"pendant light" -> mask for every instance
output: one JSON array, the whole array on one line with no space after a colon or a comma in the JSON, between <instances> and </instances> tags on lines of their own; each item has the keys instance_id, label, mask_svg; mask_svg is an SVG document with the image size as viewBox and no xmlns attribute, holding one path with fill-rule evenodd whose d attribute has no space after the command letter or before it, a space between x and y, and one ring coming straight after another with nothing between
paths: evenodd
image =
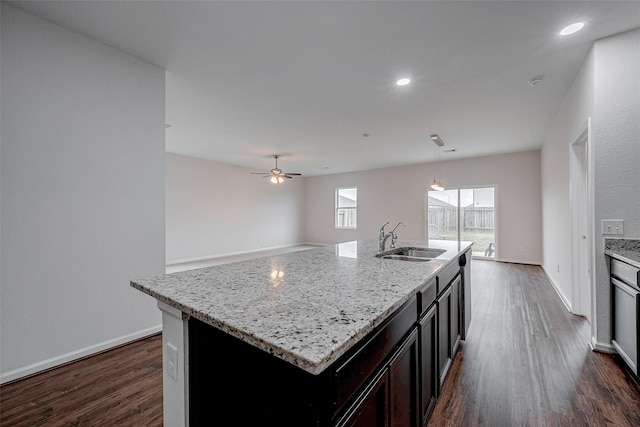
<instances>
[{"instance_id":1,"label":"pendant light","mask_svg":"<svg viewBox=\"0 0 640 427\"><path fill-rule=\"evenodd\" d=\"M442 154L442 148L445 144L437 134L431 135L431 139L434 143L434 170L439 173L440 169L437 164L440 162ZM430 188L436 191L441 191L445 190L444 184L437 177L438 174L434 174L435 176L433 182L431 183Z\"/></svg>"}]
</instances>

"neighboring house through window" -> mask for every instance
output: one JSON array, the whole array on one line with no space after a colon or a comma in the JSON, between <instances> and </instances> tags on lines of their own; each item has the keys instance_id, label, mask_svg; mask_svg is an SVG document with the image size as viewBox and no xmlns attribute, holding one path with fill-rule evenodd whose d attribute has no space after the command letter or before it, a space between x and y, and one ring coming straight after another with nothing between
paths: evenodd
<instances>
[{"instance_id":1,"label":"neighboring house through window","mask_svg":"<svg viewBox=\"0 0 640 427\"><path fill-rule=\"evenodd\" d=\"M357 228L357 187L352 187L348 188L336 188L336 213L335 220L336 228L353 229Z\"/></svg>"}]
</instances>

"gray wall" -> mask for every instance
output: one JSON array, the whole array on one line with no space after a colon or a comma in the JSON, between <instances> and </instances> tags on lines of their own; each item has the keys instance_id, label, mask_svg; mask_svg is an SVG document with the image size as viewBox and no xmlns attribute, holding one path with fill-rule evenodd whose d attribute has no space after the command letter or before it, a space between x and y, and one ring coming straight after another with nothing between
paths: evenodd
<instances>
[{"instance_id":1,"label":"gray wall","mask_svg":"<svg viewBox=\"0 0 640 427\"><path fill-rule=\"evenodd\" d=\"M302 241L304 189L302 178L292 178L281 184L274 185L260 175L250 175L254 170L226 164L172 154L166 154L166 257L168 263L206 258L234 253L294 245Z\"/></svg>"},{"instance_id":2,"label":"gray wall","mask_svg":"<svg viewBox=\"0 0 640 427\"><path fill-rule=\"evenodd\" d=\"M95 41L23 12L2 2L2 41L1 84L2 88L1 169L1 324L0 367L2 382L32 373L158 330L161 319L154 300L128 286L131 279L163 273L165 252L164 231L164 71Z\"/></svg>"},{"instance_id":3,"label":"gray wall","mask_svg":"<svg viewBox=\"0 0 640 427\"><path fill-rule=\"evenodd\" d=\"M375 239L382 224L389 220L393 226L401 220L408 225L397 230L401 238L423 239L425 235L425 189L433 179L435 167L432 163L316 177L305 178L306 238L307 243L330 243L361 239ZM445 173L443 179L447 188L461 188L479 186L497 186L497 257L501 260L537 264L542 263L542 240L540 170L540 151L524 152L443 162L436 167ZM335 229L335 188L351 186L358 187L358 230Z\"/></svg>"},{"instance_id":4,"label":"gray wall","mask_svg":"<svg viewBox=\"0 0 640 427\"><path fill-rule=\"evenodd\" d=\"M595 240L597 332L597 340L601 342L610 342L610 287L607 267L604 255L604 240L600 234L600 224L602 219L624 219L624 237L640 238L640 36L640 29L597 41L594 46L595 66L595 80L593 133L595 170L594 196L595 204L595 233L601 237Z\"/></svg>"}]
</instances>

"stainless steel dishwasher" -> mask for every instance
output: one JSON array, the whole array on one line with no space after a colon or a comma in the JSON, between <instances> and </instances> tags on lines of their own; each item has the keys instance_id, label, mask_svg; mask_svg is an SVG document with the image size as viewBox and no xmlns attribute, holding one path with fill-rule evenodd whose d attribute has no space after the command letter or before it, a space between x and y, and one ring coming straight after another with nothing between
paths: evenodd
<instances>
[{"instance_id":1,"label":"stainless steel dishwasher","mask_svg":"<svg viewBox=\"0 0 640 427\"><path fill-rule=\"evenodd\" d=\"M636 375L638 375L638 360L640 340L638 334L640 330L639 326L640 304L640 269L621 261L611 258L610 270L613 298L612 305L613 320L612 331L612 343L619 354L625 361Z\"/></svg>"}]
</instances>

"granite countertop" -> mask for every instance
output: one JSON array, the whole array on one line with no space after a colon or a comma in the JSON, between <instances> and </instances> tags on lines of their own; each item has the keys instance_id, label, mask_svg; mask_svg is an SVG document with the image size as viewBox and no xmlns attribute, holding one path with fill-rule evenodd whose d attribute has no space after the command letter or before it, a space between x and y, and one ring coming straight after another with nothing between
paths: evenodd
<instances>
[{"instance_id":1,"label":"granite countertop","mask_svg":"<svg viewBox=\"0 0 640 427\"><path fill-rule=\"evenodd\" d=\"M447 251L430 262L413 262L376 258L377 240L350 242L297 252L254 259L131 281L131 286L194 317L314 374L319 374L418 292L419 288L450 262L454 262L458 254L472 246L470 242L432 240L426 241L398 240L395 247L412 246L438 248Z\"/></svg>"},{"instance_id":2,"label":"granite countertop","mask_svg":"<svg viewBox=\"0 0 640 427\"><path fill-rule=\"evenodd\" d=\"M628 263L640 269L640 239L619 239L605 238L605 248L604 253L612 257Z\"/></svg>"}]
</instances>

